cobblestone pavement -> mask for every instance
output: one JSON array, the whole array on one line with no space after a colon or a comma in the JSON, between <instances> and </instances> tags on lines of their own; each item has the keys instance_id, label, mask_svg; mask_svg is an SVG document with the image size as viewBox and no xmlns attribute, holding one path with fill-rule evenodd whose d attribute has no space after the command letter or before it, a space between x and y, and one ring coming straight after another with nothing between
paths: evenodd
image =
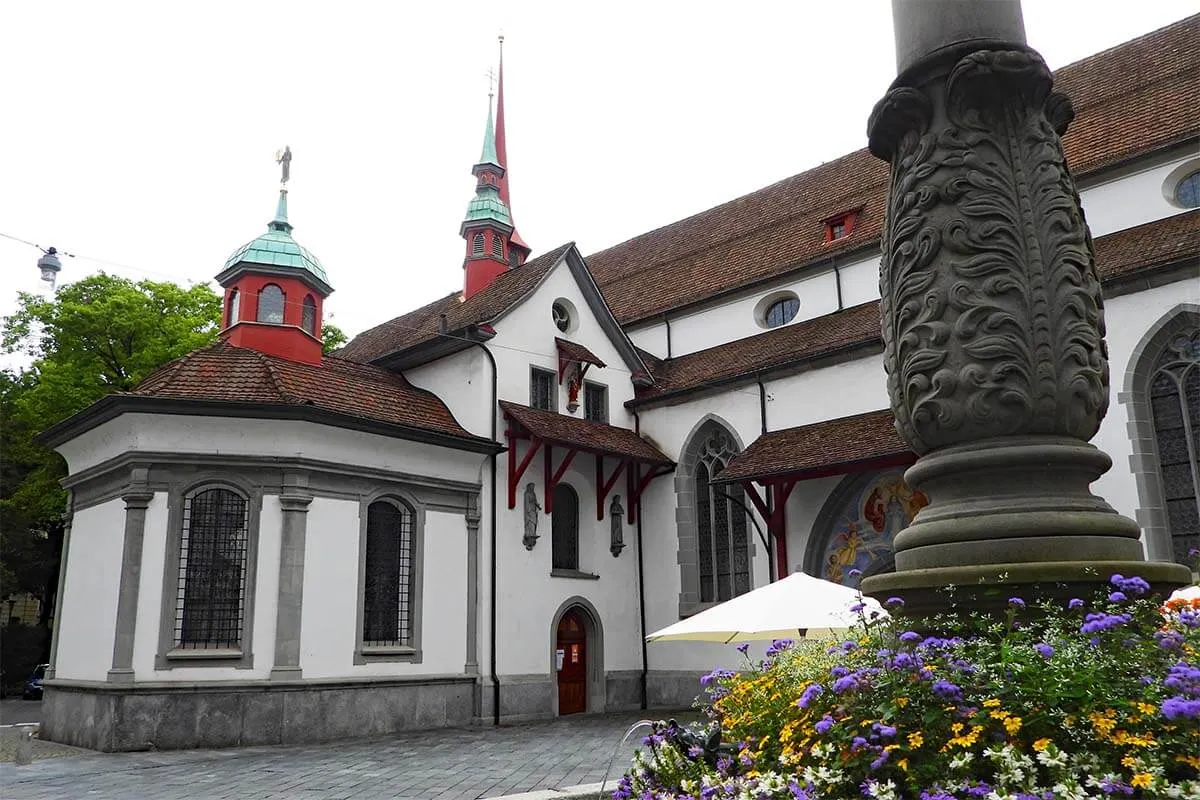
<instances>
[{"instance_id":1,"label":"cobblestone pavement","mask_svg":"<svg viewBox=\"0 0 1200 800\"><path fill-rule=\"evenodd\" d=\"M23 766L0 764L0 797L27 800L72 800L79 798L134 800L201 800L270 798L284 800L355 798L469 799L600 782L614 749L618 750L612 773L619 776L645 731L639 731L618 749L621 736L640 717L624 714L566 718L544 723L494 728L446 729L385 738L321 745L107 754L83 751L86 755L48 759Z\"/></svg>"}]
</instances>

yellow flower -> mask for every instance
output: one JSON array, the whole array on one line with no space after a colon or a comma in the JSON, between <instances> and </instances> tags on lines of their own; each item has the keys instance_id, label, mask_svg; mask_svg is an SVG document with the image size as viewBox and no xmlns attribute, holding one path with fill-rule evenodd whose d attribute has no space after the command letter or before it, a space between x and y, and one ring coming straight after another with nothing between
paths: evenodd
<instances>
[{"instance_id":1,"label":"yellow flower","mask_svg":"<svg viewBox=\"0 0 1200 800\"><path fill-rule=\"evenodd\" d=\"M1116 725L1115 712L1109 708L1106 712L1102 713L1093 712L1089 714L1089 718L1097 734L1103 738L1107 738Z\"/></svg>"},{"instance_id":2,"label":"yellow flower","mask_svg":"<svg viewBox=\"0 0 1200 800\"><path fill-rule=\"evenodd\" d=\"M1144 772L1140 773L1136 773L1132 778L1130 782L1131 786L1138 788L1149 788L1153 782L1153 776L1149 773Z\"/></svg>"},{"instance_id":3,"label":"yellow flower","mask_svg":"<svg viewBox=\"0 0 1200 800\"><path fill-rule=\"evenodd\" d=\"M911 749L916 749L921 747L924 743L923 734L920 732L915 732L907 735L908 744Z\"/></svg>"},{"instance_id":4,"label":"yellow flower","mask_svg":"<svg viewBox=\"0 0 1200 800\"><path fill-rule=\"evenodd\" d=\"M1131 769L1136 765L1136 759L1131 756L1126 756L1121 759L1121 764L1125 767Z\"/></svg>"},{"instance_id":5,"label":"yellow flower","mask_svg":"<svg viewBox=\"0 0 1200 800\"><path fill-rule=\"evenodd\" d=\"M1159 709L1154 705L1142 702L1138 702L1134 705L1144 714L1155 714Z\"/></svg>"},{"instance_id":6,"label":"yellow flower","mask_svg":"<svg viewBox=\"0 0 1200 800\"><path fill-rule=\"evenodd\" d=\"M905 708L909 704L910 700L907 696L896 697L896 702L901 708Z\"/></svg>"},{"instance_id":7,"label":"yellow flower","mask_svg":"<svg viewBox=\"0 0 1200 800\"><path fill-rule=\"evenodd\" d=\"M1003 722L1005 728L1009 735L1015 735L1020 729L1022 725L1022 719L1019 717L1008 717Z\"/></svg>"},{"instance_id":8,"label":"yellow flower","mask_svg":"<svg viewBox=\"0 0 1200 800\"><path fill-rule=\"evenodd\" d=\"M995 708L1001 706L1001 701L995 698L991 698L984 701L982 705L987 708Z\"/></svg>"},{"instance_id":9,"label":"yellow flower","mask_svg":"<svg viewBox=\"0 0 1200 800\"><path fill-rule=\"evenodd\" d=\"M1179 762L1184 763L1196 769L1200 769L1200 756L1182 755L1176 755L1175 760Z\"/></svg>"},{"instance_id":10,"label":"yellow flower","mask_svg":"<svg viewBox=\"0 0 1200 800\"><path fill-rule=\"evenodd\" d=\"M1035 741L1032 745L1035 751L1042 752L1046 750L1051 743L1051 739L1046 736Z\"/></svg>"},{"instance_id":11,"label":"yellow flower","mask_svg":"<svg viewBox=\"0 0 1200 800\"><path fill-rule=\"evenodd\" d=\"M897 765L903 770L907 772L908 770L908 759L904 758L897 761Z\"/></svg>"},{"instance_id":12,"label":"yellow flower","mask_svg":"<svg viewBox=\"0 0 1200 800\"><path fill-rule=\"evenodd\" d=\"M1010 716L1010 712L1005 711L1001 710L996 710L989 712L989 716L994 719L999 720L1006 720Z\"/></svg>"}]
</instances>

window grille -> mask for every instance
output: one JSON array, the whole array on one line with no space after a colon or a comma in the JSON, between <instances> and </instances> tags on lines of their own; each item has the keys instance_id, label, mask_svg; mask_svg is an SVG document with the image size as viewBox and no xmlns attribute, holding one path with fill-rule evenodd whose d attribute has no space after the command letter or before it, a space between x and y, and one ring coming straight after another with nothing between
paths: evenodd
<instances>
[{"instance_id":1,"label":"window grille","mask_svg":"<svg viewBox=\"0 0 1200 800\"><path fill-rule=\"evenodd\" d=\"M554 489L552 520L552 567L556 569L579 570L578 547L579 523L578 504L578 497L573 488L566 484L560 484Z\"/></svg>"},{"instance_id":2,"label":"window grille","mask_svg":"<svg viewBox=\"0 0 1200 800\"><path fill-rule=\"evenodd\" d=\"M284 321L284 310L285 296L280 287L273 284L268 284L259 291L258 302L257 321L281 325Z\"/></svg>"},{"instance_id":3,"label":"window grille","mask_svg":"<svg viewBox=\"0 0 1200 800\"><path fill-rule=\"evenodd\" d=\"M1200 329L1175 336L1167 345L1155 364L1155 371L1151 379L1149 401L1154 424L1158 461L1174 560L1181 563L1190 564L1187 554L1191 548L1200 546Z\"/></svg>"},{"instance_id":4,"label":"window grille","mask_svg":"<svg viewBox=\"0 0 1200 800\"><path fill-rule=\"evenodd\" d=\"M531 372L530 395L530 404L532 408L552 411L556 410L555 395L555 377L553 373L534 368Z\"/></svg>"},{"instance_id":5,"label":"window grille","mask_svg":"<svg viewBox=\"0 0 1200 800\"><path fill-rule=\"evenodd\" d=\"M409 509L386 501L376 501L368 507L362 640L364 646L412 646L413 512Z\"/></svg>"},{"instance_id":6,"label":"window grille","mask_svg":"<svg viewBox=\"0 0 1200 800\"><path fill-rule=\"evenodd\" d=\"M597 422L608 423L608 400L607 387L597 384L585 384L585 418Z\"/></svg>"},{"instance_id":7,"label":"window grille","mask_svg":"<svg viewBox=\"0 0 1200 800\"><path fill-rule=\"evenodd\" d=\"M176 647L187 649L234 649L240 647L244 620L248 539L247 502L242 496L225 488L211 488L198 491L185 500L179 562L174 637Z\"/></svg>"},{"instance_id":8,"label":"window grille","mask_svg":"<svg viewBox=\"0 0 1200 800\"><path fill-rule=\"evenodd\" d=\"M741 487L714 485L710 481L728 462L736 452L734 442L724 430L714 427L705 440L695 468L695 488L700 590L700 602L725 601L750 590L750 567L746 514Z\"/></svg>"},{"instance_id":9,"label":"window grille","mask_svg":"<svg viewBox=\"0 0 1200 800\"><path fill-rule=\"evenodd\" d=\"M483 233L476 233L473 238L472 243L472 256L482 256L485 252L485 245Z\"/></svg>"},{"instance_id":10,"label":"window grille","mask_svg":"<svg viewBox=\"0 0 1200 800\"><path fill-rule=\"evenodd\" d=\"M302 326L305 331L315 336L316 334L316 308L314 298L307 294L303 302L302 313Z\"/></svg>"},{"instance_id":11,"label":"window grille","mask_svg":"<svg viewBox=\"0 0 1200 800\"><path fill-rule=\"evenodd\" d=\"M795 297L784 297L772 303L768 308L764 319L767 328L774 328L786 324L795 318L799 310L799 299Z\"/></svg>"},{"instance_id":12,"label":"window grille","mask_svg":"<svg viewBox=\"0 0 1200 800\"><path fill-rule=\"evenodd\" d=\"M1177 204L1184 208L1195 208L1200 207L1200 170L1196 170L1185 177L1177 184L1175 191L1175 197Z\"/></svg>"},{"instance_id":13,"label":"window grille","mask_svg":"<svg viewBox=\"0 0 1200 800\"><path fill-rule=\"evenodd\" d=\"M503 242L501 237L493 234L491 244L491 252L493 257L497 259L503 259Z\"/></svg>"}]
</instances>

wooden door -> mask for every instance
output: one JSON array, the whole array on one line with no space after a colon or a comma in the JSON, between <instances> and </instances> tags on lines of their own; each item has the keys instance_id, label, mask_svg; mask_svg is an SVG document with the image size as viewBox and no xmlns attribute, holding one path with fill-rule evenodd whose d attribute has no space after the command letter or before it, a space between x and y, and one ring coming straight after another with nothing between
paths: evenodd
<instances>
[{"instance_id":1,"label":"wooden door","mask_svg":"<svg viewBox=\"0 0 1200 800\"><path fill-rule=\"evenodd\" d=\"M558 626L556 640L556 657L559 710L560 715L579 713L586 710L587 682L586 634L582 619L577 609L570 609L562 618Z\"/></svg>"}]
</instances>

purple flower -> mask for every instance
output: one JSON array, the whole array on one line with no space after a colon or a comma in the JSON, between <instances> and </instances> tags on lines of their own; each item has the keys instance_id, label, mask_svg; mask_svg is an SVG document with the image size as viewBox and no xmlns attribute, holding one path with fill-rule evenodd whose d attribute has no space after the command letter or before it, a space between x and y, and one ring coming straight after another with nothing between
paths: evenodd
<instances>
[{"instance_id":1,"label":"purple flower","mask_svg":"<svg viewBox=\"0 0 1200 800\"><path fill-rule=\"evenodd\" d=\"M849 607L849 610L853 613L858 613L862 612L866 608L865 603L861 602L857 602Z\"/></svg>"},{"instance_id":2,"label":"purple flower","mask_svg":"<svg viewBox=\"0 0 1200 800\"><path fill-rule=\"evenodd\" d=\"M956 700L961 698L961 689L953 683L944 679L940 679L933 683L931 689L935 695L943 699L950 700Z\"/></svg>"},{"instance_id":3,"label":"purple flower","mask_svg":"<svg viewBox=\"0 0 1200 800\"><path fill-rule=\"evenodd\" d=\"M806 789L801 787L799 783L793 778L788 784L788 788L794 800L811 800L811 797L809 793Z\"/></svg>"},{"instance_id":4,"label":"purple flower","mask_svg":"<svg viewBox=\"0 0 1200 800\"><path fill-rule=\"evenodd\" d=\"M831 688L834 693L841 694L854 689L858 687L858 681L856 675L847 675L837 680L833 683Z\"/></svg>"},{"instance_id":5,"label":"purple flower","mask_svg":"<svg viewBox=\"0 0 1200 800\"><path fill-rule=\"evenodd\" d=\"M1124 602L1128 599L1124 592L1116 591L1109 594L1108 597L1109 602L1117 603Z\"/></svg>"},{"instance_id":6,"label":"purple flower","mask_svg":"<svg viewBox=\"0 0 1200 800\"><path fill-rule=\"evenodd\" d=\"M791 639L780 639L774 640L765 653L767 657L771 657L791 647L795 642Z\"/></svg>"},{"instance_id":7,"label":"purple flower","mask_svg":"<svg viewBox=\"0 0 1200 800\"><path fill-rule=\"evenodd\" d=\"M982 781L978 781L974 786L966 788L969 796L976 797L985 797L992 792L992 787L988 784Z\"/></svg>"},{"instance_id":8,"label":"purple flower","mask_svg":"<svg viewBox=\"0 0 1200 800\"><path fill-rule=\"evenodd\" d=\"M733 766L733 761L731 758L723 756L718 759L716 763L716 767L719 773L723 775L728 775Z\"/></svg>"},{"instance_id":9,"label":"purple flower","mask_svg":"<svg viewBox=\"0 0 1200 800\"><path fill-rule=\"evenodd\" d=\"M825 715L822 719L815 723L814 728L817 733L821 735L825 734L834 726L834 720L829 715Z\"/></svg>"},{"instance_id":10,"label":"purple flower","mask_svg":"<svg viewBox=\"0 0 1200 800\"><path fill-rule=\"evenodd\" d=\"M702 747L698 745L691 745L688 749L688 756L694 759L702 757L704 755L704 751Z\"/></svg>"},{"instance_id":11,"label":"purple flower","mask_svg":"<svg viewBox=\"0 0 1200 800\"><path fill-rule=\"evenodd\" d=\"M1071 598L1068 603L1068 609L1075 609L1082 608L1085 604L1083 600L1079 598Z\"/></svg>"},{"instance_id":12,"label":"purple flower","mask_svg":"<svg viewBox=\"0 0 1200 800\"><path fill-rule=\"evenodd\" d=\"M830 669L831 677L838 678L848 675L850 671L848 668L840 665L836 665Z\"/></svg>"},{"instance_id":13,"label":"purple flower","mask_svg":"<svg viewBox=\"0 0 1200 800\"><path fill-rule=\"evenodd\" d=\"M1191 558L1195 558L1200 557L1200 548L1193 547L1189 549L1187 555Z\"/></svg>"},{"instance_id":14,"label":"purple flower","mask_svg":"<svg viewBox=\"0 0 1200 800\"><path fill-rule=\"evenodd\" d=\"M880 753L878 757L872 761L870 766L872 770L878 770L886 763L889 757L889 752L885 750Z\"/></svg>"},{"instance_id":15,"label":"purple flower","mask_svg":"<svg viewBox=\"0 0 1200 800\"><path fill-rule=\"evenodd\" d=\"M1137 596L1145 595L1150 589L1150 585L1142 578L1135 576L1124 578L1119 575L1113 575L1109 580L1119 591Z\"/></svg>"},{"instance_id":16,"label":"purple flower","mask_svg":"<svg viewBox=\"0 0 1200 800\"><path fill-rule=\"evenodd\" d=\"M893 597L886 598L885 605L889 607L903 607L905 604L905 602L901 597Z\"/></svg>"},{"instance_id":17,"label":"purple flower","mask_svg":"<svg viewBox=\"0 0 1200 800\"><path fill-rule=\"evenodd\" d=\"M748 652L749 647L748 643L737 644L736 649L744 655Z\"/></svg>"},{"instance_id":18,"label":"purple flower","mask_svg":"<svg viewBox=\"0 0 1200 800\"><path fill-rule=\"evenodd\" d=\"M1127 623L1132 619L1129 614L1090 613L1086 615L1084 624L1080 628L1080 632L1090 634L1108 630Z\"/></svg>"},{"instance_id":19,"label":"purple flower","mask_svg":"<svg viewBox=\"0 0 1200 800\"><path fill-rule=\"evenodd\" d=\"M1051 658L1054 652L1054 648L1050 645L1043 642L1034 645L1034 649L1043 657L1047 659Z\"/></svg>"},{"instance_id":20,"label":"purple flower","mask_svg":"<svg viewBox=\"0 0 1200 800\"><path fill-rule=\"evenodd\" d=\"M1018 608L1025 608L1026 604L1024 600L1018 597L1010 597L1007 602L1011 606Z\"/></svg>"},{"instance_id":21,"label":"purple flower","mask_svg":"<svg viewBox=\"0 0 1200 800\"><path fill-rule=\"evenodd\" d=\"M904 631L899 637L900 641L907 643L915 642L921 639L921 635L913 631Z\"/></svg>"},{"instance_id":22,"label":"purple flower","mask_svg":"<svg viewBox=\"0 0 1200 800\"><path fill-rule=\"evenodd\" d=\"M812 684L805 689L798 702L799 708L808 708L815 699L824 692L823 687L819 684Z\"/></svg>"},{"instance_id":23,"label":"purple flower","mask_svg":"<svg viewBox=\"0 0 1200 800\"><path fill-rule=\"evenodd\" d=\"M897 729L892 726L875 724L875 727L881 738L894 738L897 733Z\"/></svg>"},{"instance_id":24,"label":"purple flower","mask_svg":"<svg viewBox=\"0 0 1200 800\"><path fill-rule=\"evenodd\" d=\"M867 746L867 740L860 736L852 737L851 746L851 751L855 752Z\"/></svg>"}]
</instances>

